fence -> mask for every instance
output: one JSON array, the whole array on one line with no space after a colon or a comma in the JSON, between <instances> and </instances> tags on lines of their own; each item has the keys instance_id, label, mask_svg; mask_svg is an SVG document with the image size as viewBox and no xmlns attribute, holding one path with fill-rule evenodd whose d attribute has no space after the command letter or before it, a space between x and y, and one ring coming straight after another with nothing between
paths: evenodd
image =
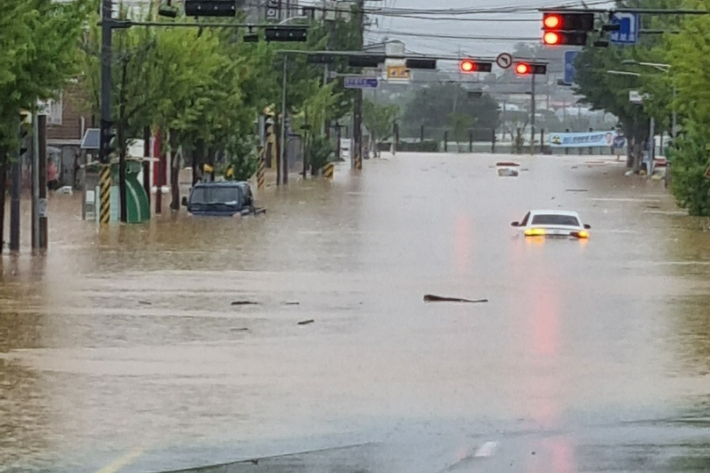
<instances>
[{"instance_id":1,"label":"fence","mask_svg":"<svg viewBox=\"0 0 710 473\"><path fill-rule=\"evenodd\" d=\"M534 142L531 143L530 128L524 129L518 128L512 132L506 129L476 128L465 130L455 130L443 127L427 127L421 126L418 136L412 136L411 129L408 135L401 137L397 145L397 150L402 151L425 152L529 154L546 154L567 155L571 154L588 155L614 155L613 149L609 147L551 148L549 144L550 137L559 131L551 133L543 129L537 129L535 135ZM392 140L378 144L378 150L383 151L391 150Z\"/></svg>"}]
</instances>

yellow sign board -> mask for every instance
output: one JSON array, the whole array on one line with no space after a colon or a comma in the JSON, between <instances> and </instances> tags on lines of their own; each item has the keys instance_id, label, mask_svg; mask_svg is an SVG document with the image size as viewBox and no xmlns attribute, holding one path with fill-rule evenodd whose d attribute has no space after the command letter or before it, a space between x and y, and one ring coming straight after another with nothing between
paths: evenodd
<instances>
[{"instance_id":1,"label":"yellow sign board","mask_svg":"<svg viewBox=\"0 0 710 473\"><path fill-rule=\"evenodd\" d=\"M392 79L397 80L409 80L411 76L411 72L406 66L402 65L398 65L394 66L387 66L387 78L388 80Z\"/></svg>"}]
</instances>

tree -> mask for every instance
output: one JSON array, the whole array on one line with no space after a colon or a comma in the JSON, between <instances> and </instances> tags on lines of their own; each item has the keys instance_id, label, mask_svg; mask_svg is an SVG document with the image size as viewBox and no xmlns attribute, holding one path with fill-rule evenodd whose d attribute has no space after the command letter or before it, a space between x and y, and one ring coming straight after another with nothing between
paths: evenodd
<instances>
[{"instance_id":1,"label":"tree","mask_svg":"<svg viewBox=\"0 0 710 473\"><path fill-rule=\"evenodd\" d=\"M52 0L3 0L0 18L0 105L0 251L2 247L4 220L6 175L9 163L17 157L19 113L21 109L36 111L38 101L52 98L63 89L67 82L78 69L78 40L89 11L89 2L85 0L70 2L56 2Z\"/></svg>"},{"instance_id":2,"label":"tree","mask_svg":"<svg viewBox=\"0 0 710 473\"><path fill-rule=\"evenodd\" d=\"M668 39L666 58L671 63L672 83L677 89L677 99L674 104L683 118L683 134L675 143L677 149L673 154L672 167L673 179L671 183L671 189L679 205L687 209L691 215L702 216L710 216L710 179L705 177L705 172L710 166L710 137L707 130L710 126L710 78L704 71L710 70L710 37L707 32L710 25L710 19L706 16L698 16L685 22L679 34Z\"/></svg>"},{"instance_id":3,"label":"tree","mask_svg":"<svg viewBox=\"0 0 710 473\"><path fill-rule=\"evenodd\" d=\"M451 113L447 119L447 124L452 130L454 139L457 144L457 151L460 151L460 143L468 138L468 135L475 124L475 120L471 115L464 113Z\"/></svg>"},{"instance_id":4,"label":"tree","mask_svg":"<svg viewBox=\"0 0 710 473\"><path fill-rule=\"evenodd\" d=\"M375 155L378 155L378 144L392 136L394 124L399 114L399 106L394 104L379 104L366 99L363 102L363 122L372 135L375 148Z\"/></svg>"},{"instance_id":5,"label":"tree","mask_svg":"<svg viewBox=\"0 0 710 473\"><path fill-rule=\"evenodd\" d=\"M467 90L459 84L439 84L418 90L411 101L406 105L403 121L403 127L409 136L418 135L420 127L431 128L442 128L447 126L447 120L452 113L464 113L473 117L477 128L486 138L490 136L490 130L498 127L500 114L498 103L489 95L483 95L479 97L469 95Z\"/></svg>"},{"instance_id":6,"label":"tree","mask_svg":"<svg viewBox=\"0 0 710 473\"><path fill-rule=\"evenodd\" d=\"M669 127L671 96L672 87L668 87L663 75L652 69L628 69L633 66L625 66L623 61L656 62L663 62L666 48L664 38L657 35L642 35L638 45L624 48L614 47L604 48L586 47L577 58L576 67L576 93L583 95L582 103L590 104L593 110L604 110L617 116L624 131L634 149L632 153L635 158L634 168L638 169L640 153L643 145L648 139L650 117L653 116L661 130ZM642 15L641 21L645 28L671 30L680 27L680 20L667 16L658 17ZM678 2L674 0L649 0L644 3L644 8L678 8ZM651 96L643 105L634 104L629 101L630 90L638 90ZM620 69L641 74L637 77L610 74L606 71ZM616 2L618 7L638 7L634 2L620 0Z\"/></svg>"}]
</instances>

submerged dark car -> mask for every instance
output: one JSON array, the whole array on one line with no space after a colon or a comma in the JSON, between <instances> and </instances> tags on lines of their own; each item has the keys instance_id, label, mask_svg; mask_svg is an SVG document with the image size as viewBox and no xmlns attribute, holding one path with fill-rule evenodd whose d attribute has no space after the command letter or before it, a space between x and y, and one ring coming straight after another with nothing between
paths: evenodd
<instances>
[{"instance_id":1,"label":"submerged dark car","mask_svg":"<svg viewBox=\"0 0 710 473\"><path fill-rule=\"evenodd\" d=\"M253 196L251 188L247 182L227 181L223 182L199 182L191 190L189 198L183 198L183 205L187 207L188 212L194 215L205 216L224 216L231 217L237 215L247 215L252 214L257 215L265 212L264 209L259 209L255 207Z\"/></svg>"}]
</instances>

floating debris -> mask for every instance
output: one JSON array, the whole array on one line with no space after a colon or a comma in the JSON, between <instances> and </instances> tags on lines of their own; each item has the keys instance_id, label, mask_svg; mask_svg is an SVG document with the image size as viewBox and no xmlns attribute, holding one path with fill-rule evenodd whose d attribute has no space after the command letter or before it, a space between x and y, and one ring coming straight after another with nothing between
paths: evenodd
<instances>
[{"instance_id":1,"label":"floating debris","mask_svg":"<svg viewBox=\"0 0 710 473\"><path fill-rule=\"evenodd\" d=\"M310 319L306 320L298 322L298 325L306 325L311 324L315 322L313 319Z\"/></svg>"},{"instance_id":2,"label":"floating debris","mask_svg":"<svg viewBox=\"0 0 710 473\"><path fill-rule=\"evenodd\" d=\"M258 302L246 300L240 300L238 301L234 301L230 304L233 306L250 305L256 305L259 303Z\"/></svg>"},{"instance_id":3,"label":"floating debris","mask_svg":"<svg viewBox=\"0 0 710 473\"><path fill-rule=\"evenodd\" d=\"M428 294L423 297L424 302L450 302L473 303L486 303L490 301L487 299L472 300L463 298L445 297Z\"/></svg>"}]
</instances>

